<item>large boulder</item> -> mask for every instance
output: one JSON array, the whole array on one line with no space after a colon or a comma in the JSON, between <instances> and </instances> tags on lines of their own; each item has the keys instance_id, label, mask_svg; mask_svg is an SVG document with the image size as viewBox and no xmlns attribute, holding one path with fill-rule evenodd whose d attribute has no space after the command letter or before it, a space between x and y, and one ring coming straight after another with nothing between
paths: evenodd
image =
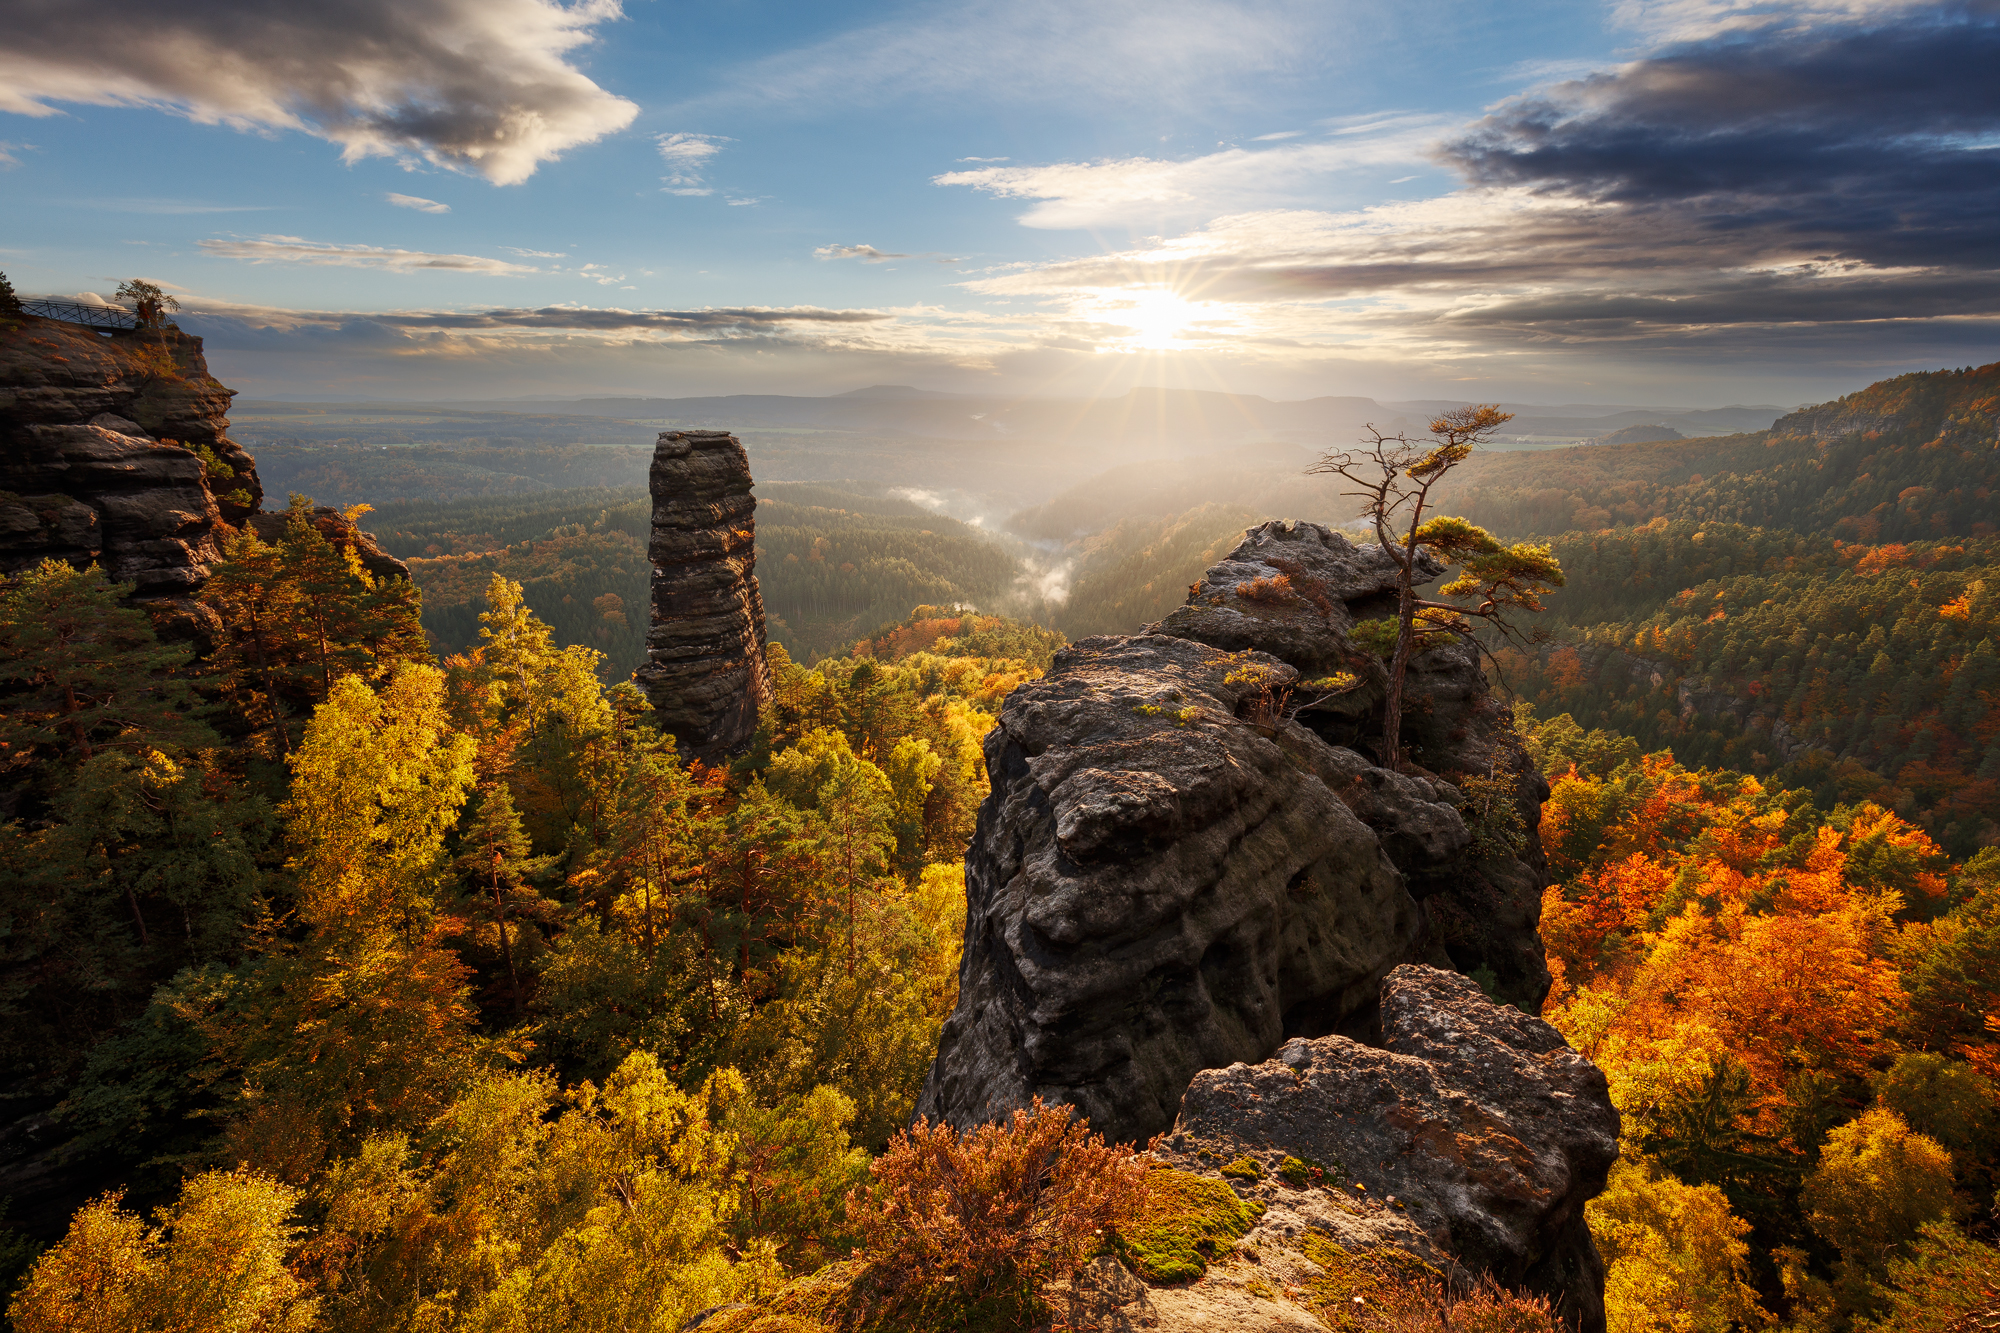
<instances>
[{"instance_id":1,"label":"large boulder","mask_svg":"<svg viewBox=\"0 0 2000 1333\"><path fill-rule=\"evenodd\" d=\"M1000 1116L1038 1096L1074 1105L1111 1138L1140 1142L1171 1124L1187 1083L1199 1070L1264 1058L1291 1034L1328 1032L1369 1019L1380 979L1417 944L1423 918L1381 841L1330 782L1345 785L1343 759L1307 728L1258 714L1266 688L1296 680L1294 670L1263 653L1234 653L1166 635L1085 639L1059 652L1048 675L1011 693L985 746L991 785L967 858L968 921L958 1007L946 1024L918 1112L963 1126Z\"/></svg>"},{"instance_id":2,"label":"large boulder","mask_svg":"<svg viewBox=\"0 0 2000 1333\"><path fill-rule=\"evenodd\" d=\"M1492 1001L1464 976L1427 967L1403 965L1382 984L1380 1047L1336 1035L1286 1042L1271 1060L1203 1071L1189 1085L1172 1132L1156 1151L1177 1168L1219 1177L1228 1166L1240 1190L1264 1209L1246 1245L1317 1231L1351 1252L1387 1247L1414 1254L1436 1266L1549 1295L1567 1322L1589 1333L1604 1329L1603 1266L1587 1226L1583 1205L1601 1191L1618 1151L1619 1122L1603 1074L1545 1022Z\"/></svg>"},{"instance_id":3,"label":"large boulder","mask_svg":"<svg viewBox=\"0 0 2000 1333\"><path fill-rule=\"evenodd\" d=\"M713 761L743 749L756 730L760 708L769 696L763 604L755 573L754 499L747 455L738 439L723 431L686 430L660 433L649 477L653 508L649 554L653 567L648 659L634 675L653 705L661 727L687 755Z\"/></svg>"}]
</instances>

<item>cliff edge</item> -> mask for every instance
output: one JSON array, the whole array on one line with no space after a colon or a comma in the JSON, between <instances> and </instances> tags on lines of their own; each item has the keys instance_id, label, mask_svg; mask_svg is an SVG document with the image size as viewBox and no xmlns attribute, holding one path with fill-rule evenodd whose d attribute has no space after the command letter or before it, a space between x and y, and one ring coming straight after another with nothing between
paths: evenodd
<instances>
[{"instance_id":1,"label":"cliff edge","mask_svg":"<svg viewBox=\"0 0 2000 1333\"><path fill-rule=\"evenodd\" d=\"M52 557L79 564L95 560L117 581L132 583L140 599L182 603L205 579L227 533L259 510L264 494L251 456L227 436L230 391L209 375L200 340L173 328L100 333L86 326L25 315L0 317L0 576Z\"/></svg>"}]
</instances>

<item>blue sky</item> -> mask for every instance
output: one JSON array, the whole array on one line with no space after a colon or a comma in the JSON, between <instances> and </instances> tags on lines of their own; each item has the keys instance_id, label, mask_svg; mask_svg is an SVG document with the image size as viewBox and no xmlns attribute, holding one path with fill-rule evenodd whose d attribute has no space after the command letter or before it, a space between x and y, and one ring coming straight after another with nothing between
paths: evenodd
<instances>
[{"instance_id":1,"label":"blue sky","mask_svg":"<svg viewBox=\"0 0 2000 1333\"><path fill-rule=\"evenodd\" d=\"M1648 0L1578 3L1043 3L864 5L503 0L199 0L146 10L123 0L19 0L0 54L0 262L22 292L105 292L139 274L177 291L220 376L245 392L443 398L599 393L834 392L882 381L957 390L1076 394L1160 383L1301 397L1322 393L1713 405L1822 399L1895 371L1994 360L2000 336L1995 5Z\"/></svg>"}]
</instances>

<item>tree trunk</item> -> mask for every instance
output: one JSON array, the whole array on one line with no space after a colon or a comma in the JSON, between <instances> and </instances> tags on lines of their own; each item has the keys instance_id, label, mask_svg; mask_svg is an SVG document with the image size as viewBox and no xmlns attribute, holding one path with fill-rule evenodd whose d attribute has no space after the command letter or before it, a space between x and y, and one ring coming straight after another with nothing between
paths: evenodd
<instances>
[{"instance_id":1,"label":"tree trunk","mask_svg":"<svg viewBox=\"0 0 2000 1333\"><path fill-rule=\"evenodd\" d=\"M505 903L501 891L497 872L492 878L492 891L496 909L496 922L499 932L503 958L509 976L510 990L515 1012L519 1013L522 1003L521 993L505 919Z\"/></svg>"},{"instance_id":2,"label":"tree trunk","mask_svg":"<svg viewBox=\"0 0 2000 1333\"><path fill-rule=\"evenodd\" d=\"M1399 573L1399 598L1398 633L1389 669L1384 704L1382 754L1384 766L1392 771L1400 771L1400 728L1404 679L1413 644L1413 625L1416 599L1411 568L1405 563ZM1413 562L1414 549L1405 552Z\"/></svg>"},{"instance_id":3,"label":"tree trunk","mask_svg":"<svg viewBox=\"0 0 2000 1333\"><path fill-rule=\"evenodd\" d=\"M129 905L134 916L139 932L142 948L150 948L149 935L134 892L128 885L126 890Z\"/></svg>"}]
</instances>

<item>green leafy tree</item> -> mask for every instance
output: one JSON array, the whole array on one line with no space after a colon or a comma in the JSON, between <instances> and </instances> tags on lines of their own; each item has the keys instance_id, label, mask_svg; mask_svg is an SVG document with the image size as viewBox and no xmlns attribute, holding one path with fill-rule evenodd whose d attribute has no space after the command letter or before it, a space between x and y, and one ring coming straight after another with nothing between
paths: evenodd
<instances>
[{"instance_id":1,"label":"green leafy tree","mask_svg":"<svg viewBox=\"0 0 2000 1333\"><path fill-rule=\"evenodd\" d=\"M0 314L20 314L22 307L21 302L5 272L0 272Z\"/></svg>"},{"instance_id":2,"label":"green leafy tree","mask_svg":"<svg viewBox=\"0 0 2000 1333\"><path fill-rule=\"evenodd\" d=\"M262 541L248 525L225 545L223 557L196 596L219 615L223 628L208 667L251 727L268 731L278 755L288 754L291 747L287 726L286 688L296 652L293 641L300 618L297 585L285 575L284 550Z\"/></svg>"},{"instance_id":3,"label":"green leafy tree","mask_svg":"<svg viewBox=\"0 0 2000 1333\"><path fill-rule=\"evenodd\" d=\"M1914 1130L1939 1141L1961 1165L1975 1160L1991 1147L1994 1117L1994 1087L1967 1063L1928 1052L1909 1052L1899 1056L1893 1065L1873 1080L1878 1102L1901 1116Z\"/></svg>"},{"instance_id":4,"label":"green leafy tree","mask_svg":"<svg viewBox=\"0 0 2000 1333\"><path fill-rule=\"evenodd\" d=\"M1547 544L1504 544L1462 518L1430 515L1433 490L1512 416L1490 404L1445 411L1429 423L1430 439L1417 441L1368 428L1369 439L1355 449L1325 454L1308 472L1337 476L1355 488L1343 493L1361 500L1360 516L1369 521L1397 570L1398 605L1387 671L1382 758L1392 769L1400 762L1403 689L1410 658L1445 638L1469 636L1468 616L1510 633L1517 613L1542 611L1541 595L1564 584L1560 566ZM1461 567L1460 575L1438 591L1442 597L1471 599L1469 603L1425 600L1415 592L1427 555Z\"/></svg>"}]
</instances>

